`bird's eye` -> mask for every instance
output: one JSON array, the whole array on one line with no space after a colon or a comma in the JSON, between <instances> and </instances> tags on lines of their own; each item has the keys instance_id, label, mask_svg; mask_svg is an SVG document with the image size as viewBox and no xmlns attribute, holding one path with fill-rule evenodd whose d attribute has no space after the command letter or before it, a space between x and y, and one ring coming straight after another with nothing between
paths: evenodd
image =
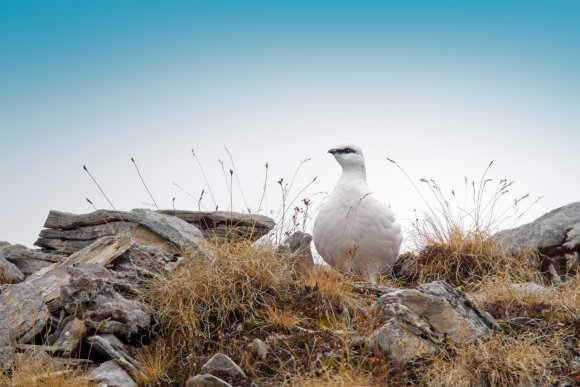
<instances>
[{"instance_id":1,"label":"bird's eye","mask_svg":"<svg viewBox=\"0 0 580 387\"><path fill-rule=\"evenodd\" d=\"M345 148L342 150L346 153L352 153L355 151L352 148L348 147L346 148Z\"/></svg>"}]
</instances>

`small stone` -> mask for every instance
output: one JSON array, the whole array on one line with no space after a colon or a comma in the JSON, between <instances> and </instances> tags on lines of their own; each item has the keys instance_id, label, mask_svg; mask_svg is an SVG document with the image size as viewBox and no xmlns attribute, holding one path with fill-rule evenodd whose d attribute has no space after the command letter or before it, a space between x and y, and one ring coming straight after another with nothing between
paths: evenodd
<instances>
[{"instance_id":1,"label":"small stone","mask_svg":"<svg viewBox=\"0 0 580 387\"><path fill-rule=\"evenodd\" d=\"M186 383L186 387L232 387L232 385L221 379L215 376L208 374L199 374L189 378Z\"/></svg>"},{"instance_id":2,"label":"small stone","mask_svg":"<svg viewBox=\"0 0 580 387\"><path fill-rule=\"evenodd\" d=\"M256 338L247 346L248 350L256 356L261 359L264 360L266 359L271 349L269 345L261 340L257 338Z\"/></svg>"},{"instance_id":3,"label":"small stone","mask_svg":"<svg viewBox=\"0 0 580 387\"><path fill-rule=\"evenodd\" d=\"M98 367L89 373L88 377L89 381L101 384L99 385L105 384L109 387L138 387L135 382L124 369L119 366L114 360L110 360L103 363Z\"/></svg>"},{"instance_id":4,"label":"small stone","mask_svg":"<svg viewBox=\"0 0 580 387\"><path fill-rule=\"evenodd\" d=\"M217 353L206 363L202 366L201 371L202 374L206 374L219 375L224 374L234 378L237 377L241 377L245 378L246 376L244 372L232 359L225 355L220 353Z\"/></svg>"}]
</instances>

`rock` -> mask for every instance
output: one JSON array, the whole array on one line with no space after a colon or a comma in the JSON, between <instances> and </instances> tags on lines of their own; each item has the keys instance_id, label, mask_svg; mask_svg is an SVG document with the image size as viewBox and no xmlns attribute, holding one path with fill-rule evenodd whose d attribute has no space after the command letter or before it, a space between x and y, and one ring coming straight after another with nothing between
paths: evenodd
<instances>
[{"instance_id":1,"label":"rock","mask_svg":"<svg viewBox=\"0 0 580 387\"><path fill-rule=\"evenodd\" d=\"M195 228L207 239L214 238L229 240L236 239L248 239L253 241L268 233L274 226L274 221L270 218L259 215L230 212L212 212L167 210L153 211L137 209L129 212L119 211L100 210L87 214L78 215L57 211L50 211L39 237L34 245L68 255L82 249L101 237L115 235L126 232L132 232L139 225L153 229L174 244L182 247L184 240L174 226L167 228L161 224L153 225L157 220L170 219L181 219ZM175 229L167 234L171 228Z\"/></svg>"},{"instance_id":2,"label":"rock","mask_svg":"<svg viewBox=\"0 0 580 387\"><path fill-rule=\"evenodd\" d=\"M370 351L378 354L385 353L391 358L398 361L404 361L438 352L439 348L438 344L442 341L443 335L432 330L428 323L423 320L403 305L394 303L385 305L382 309L382 317L384 321L383 325L372 333L366 340L367 347Z\"/></svg>"},{"instance_id":3,"label":"rock","mask_svg":"<svg viewBox=\"0 0 580 387\"><path fill-rule=\"evenodd\" d=\"M469 341L486 334L491 330L499 327L496 321L487 312L479 310L467 297L465 293L450 286L444 281L435 281L420 286L416 289L397 289L385 294L378 299L375 306L380 309L386 305L397 303L405 306L412 312L429 323L437 332L445 334L455 341L464 342Z\"/></svg>"},{"instance_id":4,"label":"rock","mask_svg":"<svg viewBox=\"0 0 580 387\"><path fill-rule=\"evenodd\" d=\"M221 379L217 377L210 374L199 374L189 378L186 383L186 387L232 387L232 385Z\"/></svg>"},{"instance_id":5,"label":"rock","mask_svg":"<svg viewBox=\"0 0 580 387\"><path fill-rule=\"evenodd\" d=\"M12 263L7 260L2 256L0 256L0 283L5 284L19 283L23 281L25 277L23 273Z\"/></svg>"},{"instance_id":6,"label":"rock","mask_svg":"<svg viewBox=\"0 0 580 387\"><path fill-rule=\"evenodd\" d=\"M421 286L416 289L408 289L382 288L383 295L379 297L374 306L377 312L381 327L373 332L367 339L368 347L375 352L383 351L393 358L401 360L406 360L429 353L435 353L442 340L446 337L458 342L469 342L488 333L492 330L499 328L497 322L486 312L480 310L468 299L464 293L451 287L444 281L435 281Z\"/></svg>"},{"instance_id":7,"label":"rock","mask_svg":"<svg viewBox=\"0 0 580 387\"><path fill-rule=\"evenodd\" d=\"M201 230L205 238L209 239L216 238L230 240L237 238L246 239L254 241L265 235L272 230L275 225L274 220L268 217L262 215L238 213L229 211L214 211L210 212L196 211L168 210L161 210L160 213L172 215L182 219L195 226Z\"/></svg>"},{"instance_id":8,"label":"rock","mask_svg":"<svg viewBox=\"0 0 580 387\"><path fill-rule=\"evenodd\" d=\"M58 335L55 340L53 345L61 349L60 354L67 357L72 357L80 346L87 332L87 328L84 322L80 319L69 316L66 321L63 322L62 327L59 331Z\"/></svg>"},{"instance_id":9,"label":"rock","mask_svg":"<svg viewBox=\"0 0 580 387\"><path fill-rule=\"evenodd\" d=\"M256 338L247 346L248 350L252 353L257 357L263 360L267 359L269 353L271 349L269 345L261 340Z\"/></svg>"},{"instance_id":10,"label":"rock","mask_svg":"<svg viewBox=\"0 0 580 387\"><path fill-rule=\"evenodd\" d=\"M201 231L196 227L177 217L170 215L158 213L147 209L135 209L127 213L127 219L132 222L137 223L149 229L155 233L173 243L181 249L195 250L199 250L199 246L205 242Z\"/></svg>"},{"instance_id":11,"label":"rock","mask_svg":"<svg viewBox=\"0 0 580 387\"><path fill-rule=\"evenodd\" d=\"M232 360L227 356L221 353L217 353L206 363L202 366L201 371L202 374L211 374L215 376L227 375L232 378L242 377L245 378L246 376L243 370Z\"/></svg>"},{"instance_id":12,"label":"rock","mask_svg":"<svg viewBox=\"0 0 580 387\"><path fill-rule=\"evenodd\" d=\"M506 252L511 253L517 253L518 251L530 249L540 249L543 254L552 255L559 254L563 252L570 252L580 248L580 240L578 236L580 232L580 202L575 202L559 208L543 215L539 218L532 222L513 229L504 230L497 233L492 237L500 243Z\"/></svg>"},{"instance_id":13,"label":"rock","mask_svg":"<svg viewBox=\"0 0 580 387\"><path fill-rule=\"evenodd\" d=\"M0 370L9 368L11 364L14 352L13 343L28 343L45 328L49 317L49 312L43 301L40 291L26 285L26 283L11 285L0 294Z\"/></svg>"},{"instance_id":14,"label":"rock","mask_svg":"<svg viewBox=\"0 0 580 387\"><path fill-rule=\"evenodd\" d=\"M299 231L298 231L287 237L282 246L284 260L287 260L291 267L297 272L301 272L314 266L314 262L311 250L312 235Z\"/></svg>"},{"instance_id":15,"label":"rock","mask_svg":"<svg viewBox=\"0 0 580 387\"><path fill-rule=\"evenodd\" d=\"M103 384L109 387L137 387L137 385L127 372L122 368L113 360L110 360L103 363L88 374L87 379L92 382L97 383L102 386Z\"/></svg>"},{"instance_id":16,"label":"rock","mask_svg":"<svg viewBox=\"0 0 580 387\"><path fill-rule=\"evenodd\" d=\"M493 237L502 247L506 253L515 254L521 251L538 251L543 259L543 269L551 274L552 280L555 284L561 284L561 275L580 272L580 264L577 256L580 251L580 202L575 202L551 211L532 222L515 228L498 232Z\"/></svg>"},{"instance_id":17,"label":"rock","mask_svg":"<svg viewBox=\"0 0 580 387\"><path fill-rule=\"evenodd\" d=\"M138 301L125 298L117 291L130 290L130 285L120 280L115 273L98 265L92 264L76 264L69 267L68 271L70 278L69 284L62 287L61 296L61 302L65 310L72 315L84 321L87 327L102 333L110 333L129 340L137 340L148 331L152 321L152 317L148 307Z\"/></svg>"},{"instance_id":18,"label":"rock","mask_svg":"<svg viewBox=\"0 0 580 387\"><path fill-rule=\"evenodd\" d=\"M29 276L21 285L40 290L42 298L47 305L50 311L53 312L61 308L60 300L61 286L68 284L69 276L66 269L71 265L78 263L94 263L103 266L108 264L126 251L131 247L131 241L129 235L125 234L119 234L121 235L104 237L96 241L87 247L68 257L57 263L52 264Z\"/></svg>"},{"instance_id":19,"label":"rock","mask_svg":"<svg viewBox=\"0 0 580 387\"><path fill-rule=\"evenodd\" d=\"M87 344L95 351L107 359L113 360L124 369L134 375L142 372L142 367L139 362L128 354L123 344L116 336L108 334L102 334L88 337L86 339Z\"/></svg>"},{"instance_id":20,"label":"rock","mask_svg":"<svg viewBox=\"0 0 580 387\"><path fill-rule=\"evenodd\" d=\"M7 242L0 242L0 261L3 258L15 265L24 275L29 275L55 262L59 262L63 259L63 255L53 254L48 254L38 250L33 250L18 244L13 245Z\"/></svg>"}]
</instances>

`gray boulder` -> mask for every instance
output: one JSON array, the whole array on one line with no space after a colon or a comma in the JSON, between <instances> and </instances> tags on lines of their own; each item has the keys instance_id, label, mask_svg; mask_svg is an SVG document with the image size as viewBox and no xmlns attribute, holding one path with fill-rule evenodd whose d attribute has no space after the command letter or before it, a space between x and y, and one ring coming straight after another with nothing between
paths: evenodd
<instances>
[{"instance_id":1,"label":"gray boulder","mask_svg":"<svg viewBox=\"0 0 580 387\"><path fill-rule=\"evenodd\" d=\"M382 294L373 306L377 310L380 327L367 338L367 347L374 352L385 352L392 358L400 360L406 360L438 351L438 345L446 337L458 342L469 342L488 333L492 330L498 328L497 322L486 312L480 310L468 299L464 293L450 286L444 281L435 281L413 289L405 289L385 288L381 289Z\"/></svg>"},{"instance_id":2,"label":"gray boulder","mask_svg":"<svg viewBox=\"0 0 580 387\"><path fill-rule=\"evenodd\" d=\"M438 344L443 340L443 335L438 333L431 328L428 323L412 312L404 305L395 303L384 305L381 310L381 317L383 324L370 335L366 341L367 349L376 354L385 353L391 358L398 361L404 361L438 352L439 348Z\"/></svg>"},{"instance_id":3,"label":"gray boulder","mask_svg":"<svg viewBox=\"0 0 580 387\"><path fill-rule=\"evenodd\" d=\"M516 228L498 232L493 237L502 247L506 253L515 254L522 251L527 252L538 251L543 259L543 269L550 273L553 281L557 284L561 283L560 275L565 275L571 272L578 273L580 266L578 257L580 252L580 202L575 202L564 206L545 214L531 223L525 224Z\"/></svg>"}]
</instances>

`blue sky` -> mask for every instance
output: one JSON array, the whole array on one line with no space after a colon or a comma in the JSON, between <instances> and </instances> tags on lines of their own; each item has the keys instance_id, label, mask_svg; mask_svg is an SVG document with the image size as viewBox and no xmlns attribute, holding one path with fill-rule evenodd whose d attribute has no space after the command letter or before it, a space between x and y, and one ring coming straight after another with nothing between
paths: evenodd
<instances>
[{"instance_id":1,"label":"blue sky","mask_svg":"<svg viewBox=\"0 0 580 387\"><path fill-rule=\"evenodd\" d=\"M206 186L189 150L195 147L222 208L227 208L229 199L218 158L230 168L225 146L232 152L249 206L255 210L261 196L264 162L270 162L268 201L274 210L278 199L276 180L291 177L301 159L312 158L301 170L296 187L319 175L310 193L319 202L332 189L340 170L324 151L347 140L364 148L372 187L393 206L401 219L412 218L412 208L421 208L421 200L401 174L384 160L393 157L415 178L430 176L450 187L462 186L463 176L478 178L490 160L495 160L492 177L516 179L514 195L528 192L545 198L529 212L526 220L580 198L578 147L580 140L580 1L263 1L17 1L0 1L0 174L2 181L0 208L0 240L32 244L49 209L77 212L90 212L85 196L104 208L107 204L81 168L86 163L119 208L130 209L150 202L129 159L134 156L159 203L168 208L176 196L176 207L193 208L195 203L172 183L176 182L195 196ZM239 192L234 191L235 208L245 207Z\"/></svg>"}]
</instances>

